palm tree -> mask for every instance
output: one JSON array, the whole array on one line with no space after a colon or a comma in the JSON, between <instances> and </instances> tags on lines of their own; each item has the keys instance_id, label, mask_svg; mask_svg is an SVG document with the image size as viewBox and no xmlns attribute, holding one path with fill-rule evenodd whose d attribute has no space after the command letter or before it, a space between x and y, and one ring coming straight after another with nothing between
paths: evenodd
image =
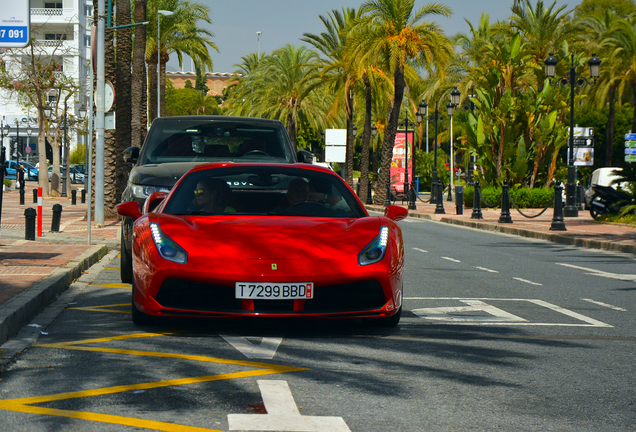
<instances>
[{"instance_id":1,"label":"palm tree","mask_svg":"<svg viewBox=\"0 0 636 432\"><path fill-rule=\"evenodd\" d=\"M218 105L216 98L212 96L207 94L203 91L196 92L193 102L196 108L196 114L198 115L213 114Z\"/></svg>"},{"instance_id":2,"label":"palm tree","mask_svg":"<svg viewBox=\"0 0 636 432\"><path fill-rule=\"evenodd\" d=\"M364 59L369 58L371 63L376 59L386 58L393 76L394 98L384 137L380 170L378 181L380 185L375 196L376 203L383 203L387 191L382 186L388 182L393 149L405 86L405 68L407 61L420 57L425 59L425 63L443 65L449 60L453 50L452 46L437 23L431 22L419 23L428 15L440 15L448 18L452 13L449 8L441 4L429 4L416 11L414 7L414 0L369 0L361 6L363 17L357 27L363 30L354 34L355 57Z\"/></svg>"},{"instance_id":3,"label":"palm tree","mask_svg":"<svg viewBox=\"0 0 636 432\"><path fill-rule=\"evenodd\" d=\"M165 67L172 53L176 53L179 63L182 68L184 54L192 58L198 70L212 70L213 64L207 48L212 48L218 52L218 47L211 39L215 36L210 32L197 26L199 19L211 25L209 16L210 8L206 5L195 1L185 0L148 0L147 15L152 18L148 31L146 47L146 60L148 67L148 82L150 119L157 117L156 109L157 105L157 84L162 89L161 98L161 113L165 111ZM158 23L157 19L161 19L160 32L160 46L158 50L156 35ZM173 16L159 18L159 10L173 11ZM161 83L157 83L157 69L159 62Z\"/></svg>"},{"instance_id":4,"label":"palm tree","mask_svg":"<svg viewBox=\"0 0 636 432\"><path fill-rule=\"evenodd\" d=\"M146 79L147 75L145 62L146 34L146 26L140 25L135 27L135 37L133 43L132 76L131 93L131 106L132 110L131 123L132 134L131 135L131 146L141 147L146 135L147 127L147 94ZM136 0L134 4L134 22L139 23L146 21L146 14L147 0Z\"/></svg>"},{"instance_id":5,"label":"palm tree","mask_svg":"<svg viewBox=\"0 0 636 432\"><path fill-rule=\"evenodd\" d=\"M132 78L131 74L132 58L132 29L128 27L116 30L116 93L115 110L116 120L114 158L110 163L114 163L116 175L114 185L116 197L120 197L126 186L129 167L123 160L121 156L124 150L132 145L131 141L132 133L132 103L131 92ZM116 11L116 21L118 25L127 25L131 23L131 7L130 0L118 0ZM108 210L115 211L114 207Z\"/></svg>"},{"instance_id":6,"label":"palm tree","mask_svg":"<svg viewBox=\"0 0 636 432\"><path fill-rule=\"evenodd\" d=\"M249 108L253 115L259 117L277 119L284 123L296 150L298 146L297 139L297 129L300 122L304 122L309 126L316 129L321 125L324 113L322 98L317 94L316 89L320 83L318 79L315 64L319 57L315 52L304 47L288 45L263 58L261 62L248 79L243 79L227 101L230 114L244 113ZM246 96L253 94L253 105L246 103Z\"/></svg>"},{"instance_id":7,"label":"palm tree","mask_svg":"<svg viewBox=\"0 0 636 432\"><path fill-rule=\"evenodd\" d=\"M347 56L346 48L347 35L354 21L359 18L359 13L355 9L343 8L342 13L335 9L327 16L319 16L327 30L319 35L304 33L302 40L314 46L326 56L327 60L321 61L322 68L321 77L326 92L336 95L335 103L330 114L334 117L342 104L345 112L346 122L346 131L345 181L352 187L353 185L354 135L353 137L354 88L359 79L354 63Z\"/></svg>"}]
</instances>

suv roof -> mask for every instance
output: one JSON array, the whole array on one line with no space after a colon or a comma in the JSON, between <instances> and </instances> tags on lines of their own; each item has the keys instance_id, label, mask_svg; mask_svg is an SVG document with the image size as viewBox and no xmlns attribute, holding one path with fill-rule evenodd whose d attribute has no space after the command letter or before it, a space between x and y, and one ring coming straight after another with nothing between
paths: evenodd
<instances>
[{"instance_id":1,"label":"suv roof","mask_svg":"<svg viewBox=\"0 0 636 432\"><path fill-rule=\"evenodd\" d=\"M144 144L140 150L137 165L155 164L179 162L252 161L295 163L296 159L292 144L282 123L276 120L225 116L181 116L159 118L154 120Z\"/></svg>"}]
</instances>

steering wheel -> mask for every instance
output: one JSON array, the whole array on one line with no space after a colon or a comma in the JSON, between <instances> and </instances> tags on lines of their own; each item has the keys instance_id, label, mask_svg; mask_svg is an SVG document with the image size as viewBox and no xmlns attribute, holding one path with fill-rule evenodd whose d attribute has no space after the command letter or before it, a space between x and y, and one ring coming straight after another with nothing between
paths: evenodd
<instances>
[{"instance_id":1,"label":"steering wheel","mask_svg":"<svg viewBox=\"0 0 636 432\"><path fill-rule=\"evenodd\" d=\"M293 204L293 207L304 205L316 205L320 207L324 207L325 206L321 203L316 201L310 200L302 200L304 201L299 201Z\"/></svg>"},{"instance_id":2,"label":"steering wheel","mask_svg":"<svg viewBox=\"0 0 636 432\"><path fill-rule=\"evenodd\" d=\"M242 156L257 155L261 155L268 156L270 155L266 152L261 150L252 150L247 152Z\"/></svg>"}]
</instances>

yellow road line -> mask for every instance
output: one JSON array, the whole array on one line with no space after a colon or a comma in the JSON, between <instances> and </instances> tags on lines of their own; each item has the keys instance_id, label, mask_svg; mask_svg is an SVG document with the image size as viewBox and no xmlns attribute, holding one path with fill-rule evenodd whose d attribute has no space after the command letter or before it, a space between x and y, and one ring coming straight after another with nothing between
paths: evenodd
<instances>
[{"instance_id":1,"label":"yellow road line","mask_svg":"<svg viewBox=\"0 0 636 432\"><path fill-rule=\"evenodd\" d=\"M33 404L113 394L138 390L147 390L175 386L260 376L308 370L307 368L302 368L258 362L224 359L206 356L146 351L92 347L84 346L88 344L127 340L149 337L166 336L183 332L164 332L160 333L141 333L50 344L41 344L33 346L74 350L154 357L169 358L259 368L254 370L235 372L214 375L158 381L117 386L72 392L67 392L49 395L5 400L0 400L0 409L17 412L65 417L107 423L171 432L182 431L204 431L221 432L221 431L170 423L97 413L56 409L33 406Z\"/></svg>"},{"instance_id":2,"label":"yellow road line","mask_svg":"<svg viewBox=\"0 0 636 432\"><path fill-rule=\"evenodd\" d=\"M126 303L122 304L117 304L97 306L87 307L79 307L67 308L70 310L78 310L98 312L121 313L128 314L132 313L130 311L131 303ZM126 307L126 310L110 309L114 307Z\"/></svg>"}]
</instances>

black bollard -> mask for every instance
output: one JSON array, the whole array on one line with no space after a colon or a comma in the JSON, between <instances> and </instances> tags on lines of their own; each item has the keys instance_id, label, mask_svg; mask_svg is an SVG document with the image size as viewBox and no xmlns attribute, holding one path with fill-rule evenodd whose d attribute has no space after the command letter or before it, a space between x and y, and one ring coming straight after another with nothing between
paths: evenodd
<instances>
[{"instance_id":1,"label":"black bollard","mask_svg":"<svg viewBox=\"0 0 636 432\"><path fill-rule=\"evenodd\" d=\"M436 202L436 208L434 212L436 214L445 214L445 211L443 205L443 187L440 180L438 183L436 187L437 191Z\"/></svg>"},{"instance_id":2,"label":"black bollard","mask_svg":"<svg viewBox=\"0 0 636 432\"><path fill-rule=\"evenodd\" d=\"M77 192L74 188L71 192L71 203L72 205L76 205L77 204L76 201L77 199L76 194L77 196Z\"/></svg>"},{"instance_id":3,"label":"black bollard","mask_svg":"<svg viewBox=\"0 0 636 432\"><path fill-rule=\"evenodd\" d=\"M385 199L384 204L385 207L391 204L390 195L391 197L390 183L390 179L388 180L387 181L386 195Z\"/></svg>"},{"instance_id":4,"label":"black bollard","mask_svg":"<svg viewBox=\"0 0 636 432\"><path fill-rule=\"evenodd\" d=\"M512 223L510 212L510 204L509 187L506 179L502 187L501 208L501 214L499 219L499 223Z\"/></svg>"},{"instance_id":5,"label":"black bollard","mask_svg":"<svg viewBox=\"0 0 636 432\"><path fill-rule=\"evenodd\" d=\"M25 191L22 187L20 190L20 205L24 205L25 203Z\"/></svg>"},{"instance_id":6,"label":"black bollard","mask_svg":"<svg viewBox=\"0 0 636 432\"><path fill-rule=\"evenodd\" d=\"M63 209L62 205L58 204L54 204L52 209L53 215L52 214L52 219L51 232L59 232L61 218L61 214Z\"/></svg>"},{"instance_id":7,"label":"black bollard","mask_svg":"<svg viewBox=\"0 0 636 432\"><path fill-rule=\"evenodd\" d=\"M553 218L550 230L559 231L567 231L564 221L563 211L562 194L563 187L561 186L561 182L557 182L554 189L555 190L554 209Z\"/></svg>"},{"instance_id":8,"label":"black bollard","mask_svg":"<svg viewBox=\"0 0 636 432\"><path fill-rule=\"evenodd\" d=\"M370 180L368 184L368 188L367 195L366 204L373 204L372 193L372 183Z\"/></svg>"},{"instance_id":9,"label":"black bollard","mask_svg":"<svg viewBox=\"0 0 636 432\"><path fill-rule=\"evenodd\" d=\"M25 219L25 240L30 240L34 241L35 237L36 229L35 230L36 223L36 219L37 213L35 209L31 208L27 208L24 213Z\"/></svg>"},{"instance_id":10,"label":"black bollard","mask_svg":"<svg viewBox=\"0 0 636 432\"><path fill-rule=\"evenodd\" d=\"M87 190L83 189L81 191L81 202L83 205L86 201L86 191ZM372 202L370 203L367 202L367 204L372 204Z\"/></svg>"},{"instance_id":11,"label":"black bollard","mask_svg":"<svg viewBox=\"0 0 636 432\"><path fill-rule=\"evenodd\" d=\"M483 214L481 208L481 191L480 182L474 182L474 194L473 207L473 211L471 215L471 219L483 219Z\"/></svg>"},{"instance_id":12,"label":"black bollard","mask_svg":"<svg viewBox=\"0 0 636 432\"><path fill-rule=\"evenodd\" d=\"M463 204L464 200L463 195L463 191L464 187L462 186L456 186L455 189L456 211L456 215L463 215Z\"/></svg>"},{"instance_id":13,"label":"black bollard","mask_svg":"<svg viewBox=\"0 0 636 432\"><path fill-rule=\"evenodd\" d=\"M437 196L437 192L436 190L437 186L437 182L432 182L431 187L431 194L430 203L432 204L436 204Z\"/></svg>"},{"instance_id":14,"label":"black bollard","mask_svg":"<svg viewBox=\"0 0 636 432\"><path fill-rule=\"evenodd\" d=\"M38 194L38 189L33 189L33 204L37 204L38 200L37 202Z\"/></svg>"},{"instance_id":15,"label":"black bollard","mask_svg":"<svg viewBox=\"0 0 636 432\"><path fill-rule=\"evenodd\" d=\"M584 206L583 204L585 200L585 194L583 186L579 183L577 185L577 199L576 201L578 210L584 210Z\"/></svg>"}]
</instances>

